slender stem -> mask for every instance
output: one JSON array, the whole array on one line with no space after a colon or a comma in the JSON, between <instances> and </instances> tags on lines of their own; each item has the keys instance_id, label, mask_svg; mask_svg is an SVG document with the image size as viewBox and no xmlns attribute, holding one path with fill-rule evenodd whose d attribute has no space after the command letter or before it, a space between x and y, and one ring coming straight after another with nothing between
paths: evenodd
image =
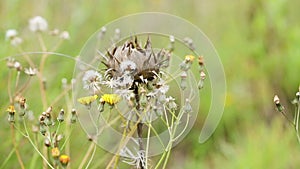
<instances>
[{"instance_id":1,"label":"slender stem","mask_svg":"<svg viewBox=\"0 0 300 169\"><path fill-rule=\"evenodd\" d=\"M50 51L56 51L61 44L63 40L61 37L58 42L56 44Z\"/></svg>"},{"instance_id":2,"label":"slender stem","mask_svg":"<svg viewBox=\"0 0 300 169\"><path fill-rule=\"evenodd\" d=\"M25 53L23 49L19 46L18 49L20 53L24 53L26 54L22 55L32 68L36 67L35 66L34 62L33 62L29 56Z\"/></svg>"},{"instance_id":3,"label":"slender stem","mask_svg":"<svg viewBox=\"0 0 300 169\"><path fill-rule=\"evenodd\" d=\"M8 78L8 82L7 86L9 99L10 100L10 104L13 104L13 101L11 89L11 78L12 74L10 69L9 71Z\"/></svg>"},{"instance_id":4,"label":"slender stem","mask_svg":"<svg viewBox=\"0 0 300 169\"><path fill-rule=\"evenodd\" d=\"M63 98L61 97L64 97L72 88L72 86L70 85L64 90L62 90L64 91L59 94L61 95L58 95L50 105L53 106L58 102L61 101L59 100Z\"/></svg>"},{"instance_id":5,"label":"slender stem","mask_svg":"<svg viewBox=\"0 0 300 169\"><path fill-rule=\"evenodd\" d=\"M85 163L87 162L88 158L93 150L95 146L95 143L92 141L86 153L79 166L78 169L82 169Z\"/></svg>"},{"instance_id":6,"label":"slender stem","mask_svg":"<svg viewBox=\"0 0 300 169\"><path fill-rule=\"evenodd\" d=\"M71 125L71 127L70 132L66 133L66 137L67 136L65 140L60 149L62 150L62 148L63 150L69 140L71 136L71 134L73 130L73 125Z\"/></svg>"},{"instance_id":7,"label":"slender stem","mask_svg":"<svg viewBox=\"0 0 300 169\"><path fill-rule=\"evenodd\" d=\"M116 154L119 154L120 150L121 150L120 147L122 147L127 144L127 143L131 137L136 131L137 129L137 125L140 121L140 118L136 123L132 129L127 135L127 137L125 137L124 141L122 137L122 140L120 142L119 149L117 150ZM110 169L110 168L115 160L116 156L116 155L111 159L111 160L107 166L106 169Z\"/></svg>"},{"instance_id":8,"label":"slender stem","mask_svg":"<svg viewBox=\"0 0 300 169\"><path fill-rule=\"evenodd\" d=\"M43 81L43 78L44 66L47 56L47 54L43 54L42 57L39 68L40 71L39 84L41 95L43 106L45 110L47 107L47 99L45 85Z\"/></svg>"},{"instance_id":9,"label":"slender stem","mask_svg":"<svg viewBox=\"0 0 300 169\"><path fill-rule=\"evenodd\" d=\"M137 125L137 133L138 137L139 149L140 151L144 150L143 145L142 135L143 133L143 124L142 122L138 122ZM139 88L136 84L134 87L134 88L135 100L137 105L136 106L136 110L139 112L141 109L140 104L139 100L140 102L139 90L138 92ZM138 166L142 169L144 169L143 163L144 162L140 161L140 166ZM137 114L137 119L141 119L141 118L140 116L139 118Z\"/></svg>"},{"instance_id":10,"label":"slender stem","mask_svg":"<svg viewBox=\"0 0 300 169\"><path fill-rule=\"evenodd\" d=\"M158 169L158 168L162 163L167 153L167 151L165 151L156 165L154 169Z\"/></svg>"},{"instance_id":11,"label":"slender stem","mask_svg":"<svg viewBox=\"0 0 300 169\"><path fill-rule=\"evenodd\" d=\"M38 32L37 36L38 40L43 52L46 52L47 50L44 40L41 34L41 32Z\"/></svg>"},{"instance_id":12,"label":"slender stem","mask_svg":"<svg viewBox=\"0 0 300 169\"><path fill-rule=\"evenodd\" d=\"M117 154L116 155L114 166L113 168L116 169L118 166L118 162L120 157L119 153ZM126 136L126 128L124 128L123 133L122 139L121 142ZM123 146L120 144L119 146L119 150L121 150Z\"/></svg>"},{"instance_id":13,"label":"slender stem","mask_svg":"<svg viewBox=\"0 0 300 169\"><path fill-rule=\"evenodd\" d=\"M48 161L46 157L40 152L32 140L27 129L27 125L26 124L25 119L23 119L23 123L26 134L26 136L25 136L31 144L38 154L42 157L43 161L43 163L44 163L50 167L51 169L55 169ZM45 168L44 164L43 167Z\"/></svg>"},{"instance_id":14,"label":"slender stem","mask_svg":"<svg viewBox=\"0 0 300 169\"><path fill-rule=\"evenodd\" d=\"M40 91L42 99L43 107L45 109L47 108L47 104L46 95L44 88L43 79L43 70L41 70L41 63L40 65L40 70L42 71L38 72L37 71L38 80L39 78L39 83ZM34 62L31 59L23 50L20 46L18 49L20 53L24 53L26 54L22 55L32 68L36 67L35 66ZM46 54L45 54L42 56L42 60L45 60L43 59L45 55L48 55Z\"/></svg>"},{"instance_id":15,"label":"slender stem","mask_svg":"<svg viewBox=\"0 0 300 169\"><path fill-rule=\"evenodd\" d=\"M172 142L169 146L168 151L167 149L167 153L164 164L162 168L163 169L165 169L167 165L168 160L170 155L172 144Z\"/></svg>"},{"instance_id":16,"label":"slender stem","mask_svg":"<svg viewBox=\"0 0 300 169\"><path fill-rule=\"evenodd\" d=\"M88 162L87 166L86 164L86 169L88 169L94 157L96 150L97 146L95 144L94 149L89 161Z\"/></svg>"},{"instance_id":17,"label":"slender stem","mask_svg":"<svg viewBox=\"0 0 300 169\"><path fill-rule=\"evenodd\" d=\"M292 124L295 128L296 126L295 121L296 119L293 121L288 117L284 111L280 111L280 113ZM296 114L296 116L297 116L297 115Z\"/></svg>"},{"instance_id":18,"label":"slender stem","mask_svg":"<svg viewBox=\"0 0 300 169\"><path fill-rule=\"evenodd\" d=\"M296 123L295 125L297 126L295 126L297 138L299 143L300 143L299 127L299 123L300 111L300 106L299 108L300 104L298 100L297 108Z\"/></svg>"},{"instance_id":19,"label":"slender stem","mask_svg":"<svg viewBox=\"0 0 300 169\"><path fill-rule=\"evenodd\" d=\"M173 137L173 141L175 141L183 135L187 128L189 122L190 116L188 113L187 118L186 124L184 128L181 132L182 133L178 134L174 139ZM174 134L175 134L175 133L174 132Z\"/></svg>"},{"instance_id":20,"label":"slender stem","mask_svg":"<svg viewBox=\"0 0 300 169\"><path fill-rule=\"evenodd\" d=\"M29 83L31 80L31 76L30 76L24 85L16 92L15 91L15 95L21 94L29 85Z\"/></svg>"},{"instance_id":21,"label":"slender stem","mask_svg":"<svg viewBox=\"0 0 300 169\"><path fill-rule=\"evenodd\" d=\"M162 138L160 138L158 133L152 125L149 126L155 135L155 137L156 135L158 139L161 144L164 148L165 149L164 145L161 139Z\"/></svg>"},{"instance_id":22,"label":"slender stem","mask_svg":"<svg viewBox=\"0 0 300 169\"><path fill-rule=\"evenodd\" d=\"M150 128L152 119L152 114L150 114L150 118L148 123L148 127L147 140L146 146L145 159L145 165L147 168L148 164L148 155L150 143L151 128L151 126Z\"/></svg>"},{"instance_id":23,"label":"slender stem","mask_svg":"<svg viewBox=\"0 0 300 169\"><path fill-rule=\"evenodd\" d=\"M0 167L0 169L4 169L4 168L6 164L9 160L15 151L15 149L12 149L10 153L8 154L10 155L7 155L6 159L5 159Z\"/></svg>"},{"instance_id":24,"label":"slender stem","mask_svg":"<svg viewBox=\"0 0 300 169\"><path fill-rule=\"evenodd\" d=\"M11 123L10 127L11 125L11 132L13 145L16 153L17 158L21 168L24 169L25 169L22 159L20 155L16 141L15 134L14 125Z\"/></svg>"},{"instance_id":25,"label":"slender stem","mask_svg":"<svg viewBox=\"0 0 300 169\"><path fill-rule=\"evenodd\" d=\"M20 75L20 71L17 71L17 76L15 86L15 90L17 88L19 81Z\"/></svg>"}]
</instances>

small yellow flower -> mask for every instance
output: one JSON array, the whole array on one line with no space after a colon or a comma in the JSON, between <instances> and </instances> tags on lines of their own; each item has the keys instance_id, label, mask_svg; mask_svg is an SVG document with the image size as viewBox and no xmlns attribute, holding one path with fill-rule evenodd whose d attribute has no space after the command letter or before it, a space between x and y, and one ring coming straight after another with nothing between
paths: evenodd
<instances>
[{"instance_id":1,"label":"small yellow flower","mask_svg":"<svg viewBox=\"0 0 300 169\"><path fill-rule=\"evenodd\" d=\"M58 158L60 154L60 152L58 148L56 147L54 147L51 151L52 157L54 158Z\"/></svg>"},{"instance_id":2,"label":"small yellow flower","mask_svg":"<svg viewBox=\"0 0 300 169\"><path fill-rule=\"evenodd\" d=\"M116 94L105 94L101 96L100 102L105 102L111 105L113 105L120 101L120 97Z\"/></svg>"},{"instance_id":3,"label":"small yellow flower","mask_svg":"<svg viewBox=\"0 0 300 169\"><path fill-rule=\"evenodd\" d=\"M97 95L93 95L93 96L82 97L77 100L78 102L84 105L89 105L99 97Z\"/></svg>"},{"instance_id":4,"label":"small yellow flower","mask_svg":"<svg viewBox=\"0 0 300 169\"><path fill-rule=\"evenodd\" d=\"M185 58L185 60L189 62L193 62L193 61L195 58L195 56L191 55L186 55Z\"/></svg>"},{"instance_id":5,"label":"small yellow flower","mask_svg":"<svg viewBox=\"0 0 300 169\"><path fill-rule=\"evenodd\" d=\"M64 166L65 166L69 163L70 159L71 158L67 155L61 155L59 158L60 163Z\"/></svg>"},{"instance_id":6,"label":"small yellow flower","mask_svg":"<svg viewBox=\"0 0 300 169\"><path fill-rule=\"evenodd\" d=\"M10 105L7 109L6 111L10 114L15 114L15 109L13 105Z\"/></svg>"}]
</instances>

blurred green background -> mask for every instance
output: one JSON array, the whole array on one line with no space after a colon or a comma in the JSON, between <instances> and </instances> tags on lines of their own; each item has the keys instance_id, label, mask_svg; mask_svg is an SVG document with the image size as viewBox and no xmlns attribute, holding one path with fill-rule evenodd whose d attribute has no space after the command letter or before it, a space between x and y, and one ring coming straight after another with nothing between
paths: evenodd
<instances>
[{"instance_id":1,"label":"blurred green background","mask_svg":"<svg viewBox=\"0 0 300 169\"><path fill-rule=\"evenodd\" d=\"M58 51L73 56L77 56L80 50L89 37L102 26L109 22L122 16L139 12L145 12L149 11L164 12L185 18L200 28L212 42L218 52L224 66L227 83L227 97L224 114L222 120L213 136L205 144L198 144L198 138L206 115L200 113L194 127L184 140L176 147L171 155L168 169L179 169L185 168L190 169L202 168L217 169L295 169L300 167L300 147L297 142L293 129L281 115L274 110L273 99L274 94L278 94L289 112L293 110L290 101L294 96L299 86L300 62L300 14L299 9L300 1L292 0L259 0L229 1L215 0L211 1L197 0L176 1L172 0L134 0L130 1L112 0L32 0L28 1L20 0L0 0L0 58L19 53L5 40L5 30L12 28L16 28L22 36L22 30L26 29L29 18L39 15L47 19L50 28L58 28L70 31L71 39L63 44ZM2 61L1 71L0 130L0 165L12 148L10 140L9 125L6 120L7 116L5 109L8 104L5 81L7 76L4 68L6 63ZM77 134L72 136L73 159L82 159L83 153L88 147L88 142L83 131L79 129ZM209 100L205 96L209 93L207 87L203 90L201 112L206 112L209 107ZM18 168L17 160L14 154L5 168ZM62 67L59 71L72 73L72 68ZM21 151L31 152L30 146L22 145ZM100 159L105 152L98 149L96 159ZM24 48L33 48L37 44L29 43ZM71 163L81 163L75 160ZM53 85L53 90L57 88Z\"/></svg>"}]
</instances>

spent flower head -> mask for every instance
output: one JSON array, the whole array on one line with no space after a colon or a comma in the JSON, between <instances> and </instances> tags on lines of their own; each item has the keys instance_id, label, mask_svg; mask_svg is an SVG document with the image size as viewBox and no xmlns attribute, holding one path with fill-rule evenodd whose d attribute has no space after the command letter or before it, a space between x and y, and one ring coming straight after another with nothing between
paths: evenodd
<instances>
[{"instance_id":1,"label":"spent flower head","mask_svg":"<svg viewBox=\"0 0 300 169\"><path fill-rule=\"evenodd\" d=\"M35 76L37 73L37 69L35 68L28 67L30 68L25 68L24 73L30 76Z\"/></svg>"},{"instance_id":2,"label":"spent flower head","mask_svg":"<svg viewBox=\"0 0 300 169\"><path fill-rule=\"evenodd\" d=\"M15 38L16 36L17 38L18 32L14 29L10 29L6 31L5 38L7 40L11 40Z\"/></svg>"},{"instance_id":3,"label":"spent flower head","mask_svg":"<svg viewBox=\"0 0 300 169\"><path fill-rule=\"evenodd\" d=\"M64 40L66 40L70 39L70 36L69 32L65 31L64 31L60 33L60 38Z\"/></svg>"},{"instance_id":4,"label":"spent flower head","mask_svg":"<svg viewBox=\"0 0 300 169\"><path fill-rule=\"evenodd\" d=\"M82 79L82 80L84 84L83 88L87 90L93 91L92 92L93 94L97 93L101 89L100 86L102 82L102 75L98 72L94 70L89 70L87 71L86 71Z\"/></svg>"},{"instance_id":5,"label":"spent flower head","mask_svg":"<svg viewBox=\"0 0 300 169\"><path fill-rule=\"evenodd\" d=\"M36 16L32 18L29 21L29 29L33 32L42 32L47 30L48 29L48 25L47 21L42 17L40 16Z\"/></svg>"}]
</instances>

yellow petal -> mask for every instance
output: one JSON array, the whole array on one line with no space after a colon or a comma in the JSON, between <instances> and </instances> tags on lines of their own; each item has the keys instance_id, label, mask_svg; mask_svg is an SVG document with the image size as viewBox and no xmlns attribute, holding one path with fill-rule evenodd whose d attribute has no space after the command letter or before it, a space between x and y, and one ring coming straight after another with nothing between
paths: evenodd
<instances>
[{"instance_id":1,"label":"yellow petal","mask_svg":"<svg viewBox=\"0 0 300 169\"><path fill-rule=\"evenodd\" d=\"M98 98L98 96L97 95L93 95L93 96L82 97L77 99L78 102L84 105L89 105L90 104Z\"/></svg>"}]
</instances>

